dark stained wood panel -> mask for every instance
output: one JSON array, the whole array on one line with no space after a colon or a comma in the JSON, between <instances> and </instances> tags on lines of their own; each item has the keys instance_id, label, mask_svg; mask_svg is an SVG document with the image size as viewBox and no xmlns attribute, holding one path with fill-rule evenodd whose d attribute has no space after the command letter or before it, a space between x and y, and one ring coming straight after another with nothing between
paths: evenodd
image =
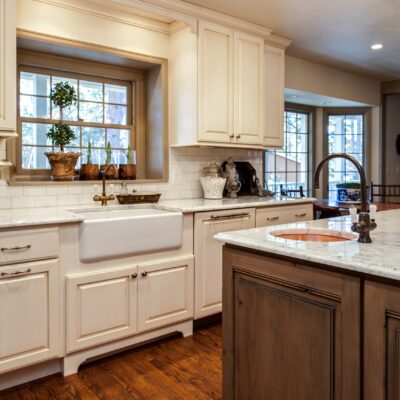
<instances>
[{"instance_id":1,"label":"dark stained wood panel","mask_svg":"<svg viewBox=\"0 0 400 400\"><path fill-rule=\"evenodd\" d=\"M5 391L0 393L0 400L120 400L124 399L147 400L193 400L197 399L212 400L221 399L222 395L221 383L222 379L221 350L222 346L221 325L216 323L197 329L192 337L184 338L176 336L125 352L82 366L77 374L64 378L58 374Z\"/></svg>"}]
</instances>

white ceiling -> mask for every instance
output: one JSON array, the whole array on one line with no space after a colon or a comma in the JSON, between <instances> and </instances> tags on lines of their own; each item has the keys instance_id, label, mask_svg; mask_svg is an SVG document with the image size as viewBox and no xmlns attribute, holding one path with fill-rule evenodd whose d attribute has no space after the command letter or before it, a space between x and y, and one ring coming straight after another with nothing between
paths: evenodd
<instances>
[{"instance_id":1,"label":"white ceiling","mask_svg":"<svg viewBox=\"0 0 400 400\"><path fill-rule=\"evenodd\" d=\"M190 0L189 2L270 28L275 33L291 39L294 41L288 50L288 54L313 61L383 80L400 79L400 0ZM375 43L383 43L384 49L377 51L370 50L370 46Z\"/></svg>"},{"instance_id":2,"label":"white ceiling","mask_svg":"<svg viewBox=\"0 0 400 400\"><path fill-rule=\"evenodd\" d=\"M330 107L364 107L368 106L367 104L336 98L317 94L313 93L305 92L293 89L285 88L285 101L291 103L306 105L325 108Z\"/></svg>"}]
</instances>

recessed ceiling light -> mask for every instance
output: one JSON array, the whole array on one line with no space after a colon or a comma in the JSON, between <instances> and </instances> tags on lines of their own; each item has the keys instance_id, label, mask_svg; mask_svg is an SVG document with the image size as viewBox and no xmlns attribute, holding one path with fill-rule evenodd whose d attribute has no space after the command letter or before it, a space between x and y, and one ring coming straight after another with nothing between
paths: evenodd
<instances>
[{"instance_id":1,"label":"recessed ceiling light","mask_svg":"<svg viewBox=\"0 0 400 400\"><path fill-rule=\"evenodd\" d=\"M383 45L379 43L378 43L371 45L371 49L376 50L382 49L383 47Z\"/></svg>"}]
</instances>

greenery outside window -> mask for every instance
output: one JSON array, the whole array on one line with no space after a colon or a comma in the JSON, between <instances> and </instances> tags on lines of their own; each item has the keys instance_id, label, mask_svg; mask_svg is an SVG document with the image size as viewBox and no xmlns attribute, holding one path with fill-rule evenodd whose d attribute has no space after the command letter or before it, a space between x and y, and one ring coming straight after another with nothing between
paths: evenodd
<instances>
[{"instance_id":1,"label":"greenery outside window","mask_svg":"<svg viewBox=\"0 0 400 400\"><path fill-rule=\"evenodd\" d=\"M23 174L43 174L49 167L47 159L43 153L47 151L54 151L54 147L46 135L52 124L58 122L59 116L59 111L51 102L49 98L51 88L57 83L67 81L75 88L78 98L77 104L67 112L64 118L76 133L76 140L67 147L66 151L79 151L83 153L78 163L85 159L87 147L90 140L92 148L92 163L104 164L106 155L105 150L109 141L112 149L112 164L126 163L126 152L128 148L135 149L135 143L133 98L135 89L135 82L104 78L97 76L77 74L22 66L19 71L19 116L18 120L21 139L20 150L17 155L17 170Z\"/></svg>"},{"instance_id":2,"label":"greenery outside window","mask_svg":"<svg viewBox=\"0 0 400 400\"><path fill-rule=\"evenodd\" d=\"M305 194L310 196L311 192L310 184L311 162L310 150L311 144L311 131L312 113L309 111L304 111L300 109L291 109L287 108L284 113L284 145L282 150L273 150L265 152L265 181L269 189L275 192L280 192L281 185L288 190L297 190L302 186Z\"/></svg>"}]
</instances>

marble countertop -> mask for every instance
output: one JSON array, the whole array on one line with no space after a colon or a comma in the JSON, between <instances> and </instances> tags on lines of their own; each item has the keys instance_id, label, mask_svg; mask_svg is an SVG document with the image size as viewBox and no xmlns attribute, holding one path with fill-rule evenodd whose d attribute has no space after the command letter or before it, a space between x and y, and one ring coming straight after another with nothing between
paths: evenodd
<instances>
[{"instance_id":1,"label":"marble countertop","mask_svg":"<svg viewBox=\"0 0 400 400\"><path fill-rule=\"evenodd\" d=\"M156 206L157 208L172 211L180 211L184 213L221 210L243 208L259 207L278 206L310 203L316 200L315 198L306 197L302 198L293 198L285 197L281 198L271 197L241 196L235 199L230 199L226 198L219 200L193 199L161 200Z\"/></svg>"},{"instance_id":2,"label":"marble countertop","mask_svg":"<svg viewBox=\"0 0 400 400\"><path fill-rule=\"evenodd\" d=\"M167 211L176 211L186 213L253 207L262 207L278 205L286 205L302 203L309 203L316 199L311 198L295 199L285 198L281 200L269 197L264 198L249 196L244 196L237 199L207 200L203 199L167 200L161 201L156 204L144 204L125 206L113 204L106 209L146 208L150 207ZM6 209L0 211L0 229L4 229L25 226L56 224L79 222L84 221L84 216L79 212L89 210L102 209L100 205L94 204L80 207L57 207L37 208L15 209Z\"/></svg>"},{"instance_id":3,"label":"marble countertop","mask_svg":"<svg viewBox=\"0 0 400 400\"><path fill-rule=\"evenodd\" d=\"M313 262L339 268L397 280L400 280L400 210L392 210L378 213L376 220L378 227L370 233L373 243L369 244L358 243L356 239L342 242L304 242L284 239L272 236L271 231L289 228L297 228L306 232L313 228L319 229L323 232L328 230L344 231L351 234L351 221L349 216L321 220L268 227L216 234L215 239L222 242L247 248Z\"/></svg>"}]
</instances>

